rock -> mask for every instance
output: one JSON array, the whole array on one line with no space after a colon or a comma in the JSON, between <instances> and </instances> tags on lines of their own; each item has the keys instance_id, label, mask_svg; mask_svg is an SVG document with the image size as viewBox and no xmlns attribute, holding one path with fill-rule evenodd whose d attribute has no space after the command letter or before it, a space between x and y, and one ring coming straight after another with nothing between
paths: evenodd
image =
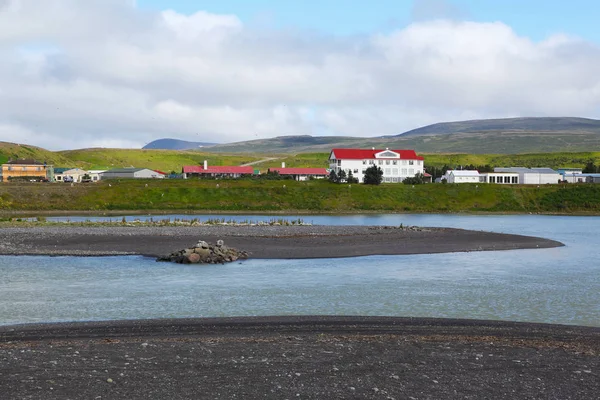
<instances>
[{"instance_id":1,"label":"rock","mask_svg":"<svg viewBox=\"0 0 600 400\"><path fill-rule=\"evenodd\" d=\"M201 260L201 259L200 255L196 253L193 253L188 256L187 257L188 262L192 264L196 264L200 262Z\"/></svg>"},{"instance_id":2,"label":"rock","mask_svg":"<svg viewBox=\"0 0 600 400\"><path fill-rule=\"evenodd\" d=\"M199 241L195 247L189 248L174 252L167 256L158 257L156 261L162 261L186 264L197 264L201 263L206 264L213 264L238 261L239 259L248 259L248 254L249 253L225 246L223 240L219 240L215 246L211 245L203 241Z\"/></svg>"}]
</instances>

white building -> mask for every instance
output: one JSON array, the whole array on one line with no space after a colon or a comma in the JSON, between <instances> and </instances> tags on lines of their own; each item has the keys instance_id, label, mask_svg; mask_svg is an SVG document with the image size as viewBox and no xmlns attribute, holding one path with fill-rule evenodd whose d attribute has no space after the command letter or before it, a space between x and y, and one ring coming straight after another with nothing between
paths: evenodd
<instances>
[{"instance_id":1,"label":"white building","mask_svg":"<svg viewBox=\"0 0 600 400\"><path fill-rule=\"evenodd\" d=\"M480 175L478 171L474 170L448 170L444 176L442 176L442 180L446 179L447 183L480 183Z\"/></svg>"},{"instance_id":2,"label":"white building","mask_svg":"<svg viewBox=\"0 0 600 400\"><path fill-rule=\"evenodd\" d=\"M101 180L102 174L107 171L105 170L89 170L87 172L93 182L95 182Z\"/></svg>"},{"instance_id":3,"label":"white building","mask_svg":"<svg viewBox=\"0 0 600 400\"><path fill-rule=\"evenodd\" d=\"M364 174L366 169L375 165L381 168L383 172L383 182L390 183L397 183L402 182L405 178L412 177L419 173L423 174L424 161L423 157L417 156L414 150L380 150L374 149L333 149L329 155L330 169L337 173L341 170L345 170L346 174L351 173L360 183L364 182Z\"/></svg>"},{"instance_id":4,"label":"white building","mask_svg":"<svg viewBox=\"0 0 600 400\"><path fill-rule=\"evenodd\" d=\"M484 173L480 174L480 183L505 184L519 184L519 174L515 172L490 172L488 173Z\"/></svg>"},{"instance_id":5,"label":"white building","mask_svg":"<svg viewBox=\"0 0 600 400\"><path fill-rule=\"evenodd\" d=\"M533 168L512 167L508 168L494 168L494 172L511 172L519 174L519 184L558 184L562 177L559 173L549 168Z\"/></svg>"}]
</instances>

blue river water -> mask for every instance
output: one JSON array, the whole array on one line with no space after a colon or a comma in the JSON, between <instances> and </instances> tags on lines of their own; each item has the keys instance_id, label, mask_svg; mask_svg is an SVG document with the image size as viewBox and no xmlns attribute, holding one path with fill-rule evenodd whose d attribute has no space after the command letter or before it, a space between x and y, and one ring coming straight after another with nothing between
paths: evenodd
<instances>
[{"instance_id":1,"label":"blue river water","mask_svg":"<svg viewBox=\"0 0 600 400\"><path fill-rule=\"evenodd\" d=\"M0 257L0 324L66 321L162 318L279 315L371 315L488 319L600 326L600 217L519 215L501 216L461 215L398 215L306 216L162 216L153 218L219 218L256 221L277 218L299 218L314 224L350 225L408 225L452 227L539 236L562 241L567 246L553 249L396 256L376 256L341 259L292 260L253 260L217 266L193 266L159 263L144 257L81 258L77 257Z\"/></svg>"}]
</instances>

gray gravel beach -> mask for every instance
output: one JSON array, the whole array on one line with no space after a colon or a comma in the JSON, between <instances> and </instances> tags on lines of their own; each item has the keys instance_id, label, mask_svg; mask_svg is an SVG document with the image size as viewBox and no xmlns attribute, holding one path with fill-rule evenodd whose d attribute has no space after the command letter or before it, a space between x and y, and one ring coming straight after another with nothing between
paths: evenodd
<instances>
[{"instance_id":1,"label":"gray gravel beach","mask_svg":"<svg viewBox=\"0 0 600 400\"><path fill-rule=\"evenodd\" d=\"M535 237L445 228L408 228L373 226L187 226L172 227L122 226L100 227L66 226L7 228L0 230L0 255L70 255L93 256L129 255L161 256L177 250L191 246L201 240L213 243L222 238L228 246L248 251L251 258L285 259L344 257L375 255L418 254L457 252L547 248L563 246L561 242Z\"/></svg>"},{"instance_id":2,"label":"gray gravel beach","mask_svg":"<svg viewBox=\"0 0 600 400\"><path fill-rule=\"evenodd\" d=\"M0 398L5 399L258 399L359 399L596 399L600 390L600 329L596 328L502 322L369 317L261 317L188 320L127 321L0 327Z\"/></svg>"}]
</instances>

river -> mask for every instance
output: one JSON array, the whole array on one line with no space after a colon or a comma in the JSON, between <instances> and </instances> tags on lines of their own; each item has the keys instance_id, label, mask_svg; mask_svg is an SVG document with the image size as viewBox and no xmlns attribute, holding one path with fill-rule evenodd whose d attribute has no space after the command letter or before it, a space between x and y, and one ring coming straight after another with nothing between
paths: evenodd
<instances>
[{"instance_id":1,"label":"river","mask_svg":"<svg viewBox=\"0 0 600 400\"><path fill-rule=\"evenodd\" d=\"M486 319L600 326L600 217L519 215L501 216L461 215L400 215L304 216L162 216L153 218L219 218L256 221L277 218L299 218L315 224L358 225L408 225L452 227L539 236L564 242L566 247L552 249L397 256L378 256L341 259L295 260L253 260L218 266L191 266L159 263L143 257L80 258L76 257L0 257L0 324L122 319L281 315L373 315ZM59 217L74 221L79 217Z\"/></svg>"}]
</instances>

